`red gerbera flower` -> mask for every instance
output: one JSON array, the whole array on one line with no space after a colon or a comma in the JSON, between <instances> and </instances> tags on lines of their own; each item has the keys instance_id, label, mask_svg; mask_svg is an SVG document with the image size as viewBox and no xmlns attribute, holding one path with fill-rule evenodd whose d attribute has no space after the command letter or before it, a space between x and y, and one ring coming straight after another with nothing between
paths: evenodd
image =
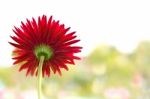
<instances>
[{"instance_id":1,"label":"red gerbera flower","mask_svg":"<svg viewBox=\"0 0 150 99\"><path fill-rule=\"evenodd\" d=\"M15 60L14 64L22 63L21 64L19 71L24 70L22 69L27 69L26 75L30 74L33 75L37 75L38 71L38 68L40 57L43 56L45 57L44 62L42 68L42 73L44 78L44 75L50 76L50 71L52 70L54 73L54 75L57 71L61 76L61 68L63 68L66 70L68 70L68 68L66 64L74 64L74 60L77 59L77 60L81 59L73 54L80 52L82 47L73 45L73 44L78 42L81 40L76 39L75 32L68 32L70 28L65 28L64 24L60 24L59 21L56 21L52 19L52 15L47 21L47 18L44 14L42 17L38 17L38 23L33 17L31 22L28 18L26 23L21 22L21 28L14 27L13 31L15 32L16 36L11 36L11 37L15 42L16 43L8 42L15 47L15 48L14 52L16 56L12 58Z\"/></svg>"}]
</instances>

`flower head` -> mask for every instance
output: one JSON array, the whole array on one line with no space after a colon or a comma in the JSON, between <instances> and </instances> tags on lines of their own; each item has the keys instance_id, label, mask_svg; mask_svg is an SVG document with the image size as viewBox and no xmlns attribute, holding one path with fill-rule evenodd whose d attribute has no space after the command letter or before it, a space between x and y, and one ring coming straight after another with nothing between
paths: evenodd
<instances>
[{"instance_id":1,"label":"flower head","mask_svg":"<svg viewBox=\"0 0 150 99\"><path fill-rule=\"evenodd\" d=\"M49 72L53 71L55 73L53 74L58 73L61 75L61 68L63 68L66 70L68 70L67 64L75 64L73 60L77 60L81 59L73 54L80 52L82 47L73 45L81 40L76 39L75 32L69 32L70 26L69 28L65 28L64 24L60 24L59 21L56 21L52 19L52 15L50 18L47 18L44 14L41 18L39 15L37 22L33 17L31 21L27 19L27 22L25 23L21 22L21 24L20 28L16 27L15 26L13 30L16 35L10 37L16 42L8 42L15 47L14 54L15 52L15 56L13 57L14 61L15 59L14 64L22 63L21 64L19 71L21 71L24 69L26 69L27 70L26 75L30 75L29 74L33 75L37 75L38 71L38 66L41 55L42 56L46 57L45 58L42 68L42 73L44 78L45 75L50 76L51 73Z\"/></svg>"}]
</instances>

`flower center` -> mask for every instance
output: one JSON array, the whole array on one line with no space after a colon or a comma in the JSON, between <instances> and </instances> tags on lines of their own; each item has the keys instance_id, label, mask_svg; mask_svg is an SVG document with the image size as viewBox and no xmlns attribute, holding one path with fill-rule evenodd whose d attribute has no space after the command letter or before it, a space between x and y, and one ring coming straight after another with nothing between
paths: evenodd
<instances>
[{"instance_id":1,"label":"flower center","mask_svg":"<svg viewBox=\"0 0 150 99\"><path fill-rule=\"evenodd\" d=\"M44 56L45 57L45 61L46 60L50 59L53 54L53 52L51 48L47 45L43 44L40 45L35 47L34 52L35 55L37 59L40 59L41 56Z\"/></svg>"}]
</instances>

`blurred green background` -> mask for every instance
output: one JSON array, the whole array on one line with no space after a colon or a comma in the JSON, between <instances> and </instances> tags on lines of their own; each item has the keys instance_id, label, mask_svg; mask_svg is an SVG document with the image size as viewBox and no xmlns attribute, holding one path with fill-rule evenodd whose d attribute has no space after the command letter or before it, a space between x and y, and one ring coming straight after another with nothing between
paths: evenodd
<instances>
[{"instance_id":1,"label":"blurred green background","mask_svg":"<svg viewBox=\"0 0 150 99\"><path fill-rule=\"evenodd\" d=\"M142 41L138 46L132 53L122 53L118 51L115 47L107 45L101 45L96 47L94 51L84 58L83 56L81 61L76 61L77 64L74 66L69 66L69 71L61 70L63 71L62 76L52 74L50 78L44 78L42 87L43 91L43 99L150 99L150 41ZM0 99L37 99L37 94L36 90L37 82L37 78L35 77L25 76L25 72L18 72L18 66L12 66L8 67L0 67Z\"/></svg>"}]
</instances>

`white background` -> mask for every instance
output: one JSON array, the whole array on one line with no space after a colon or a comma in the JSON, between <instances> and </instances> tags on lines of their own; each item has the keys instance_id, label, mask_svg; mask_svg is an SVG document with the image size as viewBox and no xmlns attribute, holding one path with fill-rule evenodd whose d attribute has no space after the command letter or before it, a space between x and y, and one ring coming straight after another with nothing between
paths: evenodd
<instances>
[{"instance_id":1,"label":"white background","mask_svg":"<svg viewBox=\"0 0 150 99\"><path fill-rule=\"evenodd\" d=\"M26 18L30 19L33 17L38 18L36 17L41 16L44 14L48 16L53 15L54 19L60 20L60 23L64 23L67 27L71 27L71 31L77 31L78 38L82 39L81 40L80 45L83 46L82 55L88 55L88 53L92 51L95 47L104 43L109 44L115 46L119 50L126 53L133 51L139 42L143 40L150 40L150 1L148 0L0 0L0 66L10 66L12 63L11 54L13 47L7 43L11 40L9 36L15 34L12 32L13 26L20 26L21 21L25 22Z\"/></svg>"}]
</instances>

